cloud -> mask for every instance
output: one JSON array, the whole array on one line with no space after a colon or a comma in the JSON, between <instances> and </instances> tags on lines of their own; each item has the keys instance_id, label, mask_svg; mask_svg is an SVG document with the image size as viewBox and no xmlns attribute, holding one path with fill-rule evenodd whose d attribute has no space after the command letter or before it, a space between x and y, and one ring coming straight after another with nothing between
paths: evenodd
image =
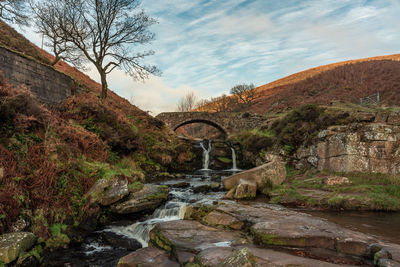
<instances>
[{"instance_id":1,"label":"cloud","mask_svg":"<svg viewBox=\"0 0 400 267\"><path fill-rule=\"evenodd\" d=\"M246 0L229 0L225 1L215 0L172 0L167 2L163 0L143 1L142 6L149 14L159 20L159 24L152 27L157 39L147 47L156 50L156 55L144 61L156 65L164 72L162 77L153 77L145 83L134 82L121 72L113 72L109 78L109 85L118 93L129 100L132 95L137 105L146 110L151 110L155 113L173 110L179 98L185 94L186 90L194 90L200 99L215 96L228 92L233 85L245 82L260 85L308 68L343 60L395 53L399 53L400 33L400 21L398 17L400 10L400 2L396 0L326 0L322 1L308 0L266 1ZM29 37L40 45L40 37ZM91 75L98 75L92 71Z\"/></svg>"}]
</instances>

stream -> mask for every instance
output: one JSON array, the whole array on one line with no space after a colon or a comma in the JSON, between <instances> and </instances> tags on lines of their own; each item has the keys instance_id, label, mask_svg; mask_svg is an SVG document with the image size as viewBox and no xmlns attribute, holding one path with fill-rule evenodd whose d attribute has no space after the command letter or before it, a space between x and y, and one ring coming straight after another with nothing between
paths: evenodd
<instances>
[{"instance_id":1,"label":"stream","mask_svg":"<svg viewBox=\"0 0 400 267\"><path fill-rule=\"evenodd\" d=\"M203 152L203 168L187 175L182 179L163 181L156 183L162 185L167 185L169 189L168 201L157 209L151 214L143 216L135 221L118 221L96 231L88 236L82 244L73 245L66 249L59 250L46 256L43 266L116 266L120 258L141 247L148 247L149 233L157 223L183 219L188 204L215 204L226 194L222 190L221 182L224 177L240 171L237 167L235 151L232 147L232 168L224 171L214 171L209 169L210 160L210 153L212 149L212 142L200 142ZM335 212L307 211L301 210L314 216L321 217L347 228L380 237L382 240L399 243L400 239L400 213L349 212ZM218 188L210 189L211 184L220 185Z\"/></svg>"}]
</instances>

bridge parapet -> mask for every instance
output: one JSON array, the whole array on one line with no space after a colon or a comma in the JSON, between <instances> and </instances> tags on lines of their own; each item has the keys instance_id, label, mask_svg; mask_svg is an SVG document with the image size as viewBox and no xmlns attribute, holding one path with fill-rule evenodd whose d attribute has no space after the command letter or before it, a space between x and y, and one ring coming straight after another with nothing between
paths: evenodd
<instances>
[{"instance_id":1,"label":"bridge parapet","mask_svg":"<svg viewBox=\"0 0 400 267\"><path fill-rule=\"evenodd\" d=\"M179 128L184 125L198 122L208 124L218 129L222 132L228 135L250 129L253 129L260 126L264 120L261 115L247 113L229 112L167 112L158 114L156 118L161 120L169 127L174 130Z\"/></svg>"}]
</instances>

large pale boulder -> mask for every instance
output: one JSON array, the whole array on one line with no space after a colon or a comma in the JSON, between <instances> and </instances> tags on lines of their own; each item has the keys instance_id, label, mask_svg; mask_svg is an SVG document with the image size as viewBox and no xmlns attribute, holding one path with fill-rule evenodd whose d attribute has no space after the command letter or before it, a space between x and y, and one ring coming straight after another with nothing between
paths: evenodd
<instances>
[{"instance_id":1,"label":"large pale boulder","mask_svg":"<svg viewBox=\"0 0 400 267\"><path fill-rule=\"evenodd\" d=\"M118 214L122 214L135 213L146 210L154 210L168 198L168 186L160 186L148 184L145 184L141 190L130 194L129 198L125 201L121 203L116 203L111 206L111 211Z\"/></svg>"},{"instance_id":2,"label":"large pale boulder","mask_svg":"<svg viewBox=\"0 0 400 267\"><path fill-rule=\"evenodd\" d=\"M7 264L17 259L20 253L28 250L34 245L36 241L36 237L33 233L27 232L17 232L15 233L10 233L0 236L0 262Z\"/></svg>"},{"instance_id":3,"label":"large pale boulder","mask_svg":"<svg viewBox=\"0 0 400 267\"><path fill-rule=\"evenodd\" d=\"M279 185L283 182L286 177L286 172L285 163L278 157L274 157L272 161L263 165L257 167L240 173L235 174L224 179L223 182L225 189L229 190L237 186L240 180L251 181L255 182L257 185L257 189L262 190L267 183L273 186Z\"/></svg>"}]
</instances>

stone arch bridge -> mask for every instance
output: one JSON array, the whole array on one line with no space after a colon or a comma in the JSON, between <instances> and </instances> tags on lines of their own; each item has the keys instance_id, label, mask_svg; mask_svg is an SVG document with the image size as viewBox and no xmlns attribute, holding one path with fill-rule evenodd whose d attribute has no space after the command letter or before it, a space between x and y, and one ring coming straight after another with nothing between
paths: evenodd
<instances>
[{"instance_id":1,"label":"stone arch bridge","mask_svg":"<svg viewBox=\"0 0 400 267\"><path fill-rule=\"evenodd\" d=\"M228 112L167 112L158 114L156 118L162 121L169 127L174 131L182 126L187 125L193 123L204 123L213 126L226 135L228 135L246 130L255 128L261 126L263 120L262 116L255 114L246 113Z\"/></svg>"}]
</instances>

